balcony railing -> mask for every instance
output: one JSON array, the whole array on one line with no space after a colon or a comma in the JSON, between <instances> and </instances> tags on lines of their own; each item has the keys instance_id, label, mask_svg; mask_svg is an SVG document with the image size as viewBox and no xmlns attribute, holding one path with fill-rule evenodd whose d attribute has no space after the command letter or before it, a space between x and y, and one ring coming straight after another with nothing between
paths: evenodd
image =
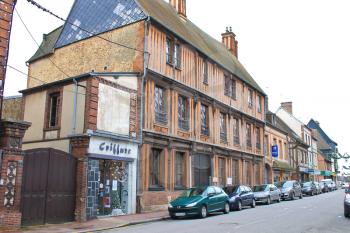
<instances>
[{"instance_id":1,"label":"balcony railing","mask_svg":"<svg viewBox=\"0 0 350 233\"><path fill-rule=\"evenodd\" d=\"M189 131L189 120L187 119L178 119L178 125L179 129L186 131Z\"/></svg>"},{"instance_id":2,"label":"balcony railing","mask_svg":"<svg viewBox=\"0 0 350 233\"><path fill-rule=\"evenodd\" d=\"M155 118L156 122L164 124L167 124L168 122L168 116L167 112L163 111L155 111Z\"/></svg>"}]
</instances>

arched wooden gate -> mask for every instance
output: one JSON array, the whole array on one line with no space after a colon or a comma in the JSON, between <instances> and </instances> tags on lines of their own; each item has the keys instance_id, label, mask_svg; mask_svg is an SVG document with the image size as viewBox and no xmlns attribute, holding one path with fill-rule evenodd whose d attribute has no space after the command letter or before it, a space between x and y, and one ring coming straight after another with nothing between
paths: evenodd
<instances>
[{"instance_id":1,"label":"arched wooden gate","mask_svg":"<svg viewBox=\"0 0 350 233\"><path fill-rule=\"evenodd\" d=\"M23 225L33 225L49 223L59 223L63 222L74 221L75 200L76 190L76 160L73 156L62 151L48 148L25 151L22 188L22 198L21 202L22 222Z\"/></svg>"}]
</instances>

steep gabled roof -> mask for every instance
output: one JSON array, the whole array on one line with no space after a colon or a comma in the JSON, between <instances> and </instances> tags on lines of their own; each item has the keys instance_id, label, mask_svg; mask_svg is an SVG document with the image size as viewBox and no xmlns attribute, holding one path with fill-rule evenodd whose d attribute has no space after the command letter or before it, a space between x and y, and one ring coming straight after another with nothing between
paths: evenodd
<instances>
[{"instance_id":1,"label":"steep gabled roof","mask_svg":"<svg viewBox=\"0 0 350 233\"><path fill-rule=\"evenodd\" d=\"M207 34L188 19L185 20L181 19L173 7L163 0L137 0L137 1L149 16L170 31L186 42L190 44L206 56L226 69L234 74L264 95L264 92L234 55L229 51L225 45Z\"/></svg>"},{"instance_id":2,"label":"steep gabled roof","mask_svg":"<svg viewBox=\"0 0 350 233\"><path fill-rule=\"evenodd\" d=\"M333 145L337 146L337 143L332 140L324 131L320 126L318 122L312 119L311 119L308 124L308 126L309 128L317 130L319 134L319 137L322 137L329 145L330 147L333 143Z\"/></svg>"},{"instance_id":3,"label":"steep gabled roof","mask_svg":"<svg viewBox=\"0 0 350 233\"><path fill-rule=\"evenodd\" d=\"M63 26L60 26L51 32L47 34L44 34L42 43L36 52L28 61L29 62L34 62L34 61L53 53L54 51L54 47L59 36L63 28Z\"/></svg>"}]
</instances>

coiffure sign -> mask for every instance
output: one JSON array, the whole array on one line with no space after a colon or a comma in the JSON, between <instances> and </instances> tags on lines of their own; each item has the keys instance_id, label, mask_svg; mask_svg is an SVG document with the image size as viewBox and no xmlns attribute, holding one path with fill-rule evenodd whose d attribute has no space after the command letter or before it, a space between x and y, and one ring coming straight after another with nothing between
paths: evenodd
<instances>
[{"instance_id":1,"label":"coiffure sign","mask_svg":"<svg viewBox=\"0 0 350 233\"><path fill-rule=\"evenodd\" d=\"M110 159L136 159L137 157L138 146L134 143L125 142L117 140L107 139L99 137L92 137L91 139L90 137L89 153L90 157L94 157Z\"/></svg>"}]
</instances>

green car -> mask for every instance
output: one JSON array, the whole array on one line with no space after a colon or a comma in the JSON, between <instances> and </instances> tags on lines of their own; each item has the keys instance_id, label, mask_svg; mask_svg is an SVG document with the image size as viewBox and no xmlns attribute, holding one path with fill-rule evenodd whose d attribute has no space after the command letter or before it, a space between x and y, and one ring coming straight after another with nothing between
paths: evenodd
<instances>
[{"instance_id":1,"label":"green car","mask_svg":"<svg viewBox=\"0 0 350 233\"><path fill-rule=\"evenodd\" d=\"M177 217L198 216L201 218L205 218L208 214L213 212L222 211L226 214L230 211L228 195L224 192L221 188L212 186L208 186L204 187L191 188L186 190L176 199L169 203L168 211L171 218L176 219Z\"/></svg>"}]
</instances>

